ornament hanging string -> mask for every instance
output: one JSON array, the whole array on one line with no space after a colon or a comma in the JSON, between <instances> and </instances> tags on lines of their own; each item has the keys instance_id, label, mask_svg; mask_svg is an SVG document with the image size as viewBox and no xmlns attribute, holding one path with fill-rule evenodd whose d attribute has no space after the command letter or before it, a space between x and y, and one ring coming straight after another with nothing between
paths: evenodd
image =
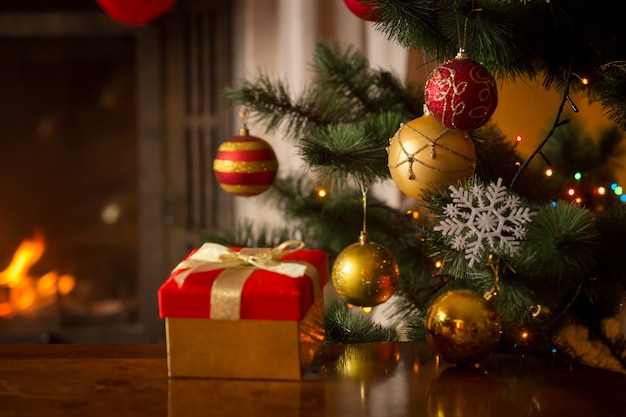
<instances>
[{"instance_id":1,"label":"ornament hanging string","mask_svg":"<svg viewBox=\"0 0 626 417\"><path fill-rule=\"evenodd\" d=\"M367 195L368 189L362 183L361 185L362 198L363 210L363 222L361 234L366 236L367 234Z\"/></svg>"},{"instance_id":2,"label":"ornament hanging string","mask_svg":"<svg viewBox=\"0 0 626 417\"><path fill-rule=\"evenodd\" d=\"M498 294L500 292L499 269L499 259L494 254L489 254L488 261L486 265L490 268L494 275L494 286L488 291L484 294L484 298L488 301L492 301Z\"/></svg>"},{"instance_id":3,"label":"ornament hanging string","mask_svg":"<svg viewBox=\"0 0 626 417\"><path fill-rule=\"evenodd\" d=\"M465 18L463 28L463 33L461 36L461 31L459 17L457 12L456 15L458 45L459 49L459 54L464 54L467 37L467 30L469 18L472 12L480 12L484 10L481 8L476 8L473 0L472 1L470 12ZM457 7L457 1L455 0L455 10Z\"/></svg>"}]
</instances>

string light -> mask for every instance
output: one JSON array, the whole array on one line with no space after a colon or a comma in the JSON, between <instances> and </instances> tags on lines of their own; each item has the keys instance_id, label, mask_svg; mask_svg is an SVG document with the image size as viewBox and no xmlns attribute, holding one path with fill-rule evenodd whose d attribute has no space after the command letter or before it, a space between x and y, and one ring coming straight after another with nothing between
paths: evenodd
<instances>
[{"instance_id":1,"label":"string light","mask_svg":"<svg viewBox=\"0 0 626 417\"><path fill-rule=\"evenodd\" d=\"M578 78L582 85L587 85L589 84L589 80L585 77L581 77L581 76L575 73L571 73L577 78Z\"/></svg>"},{"instance_id":2,"label":"string light","mask_svg":"<svg viewBox=\"0 0 626 417\"><path fill-rule=\"evenodd\" d=\"M597 193L597 194L601 195L605 195L606 194L606 190L605 187L601 186L596 189Z\"/></svg>"},{"instance_id":3,"label":"string light","mask_svg":"<svg viewBox=\"0 0 626 417\"><path fill-rule=\"evenodd\" d=\"M418 220L419 216L419 212L416 210L407 210L406 214L413 220Z\"/></svg>"},{"instance_id":4,"label":"string light","mask_svg":"<svg viewBox=\"0 0 626 417\"><path fill-rule=\"evenodd\" d=\"M574 188L570 188L567 190L567 194L570 196L574 196L575 194L576 193Z\"/></svg>"},{"instance_id":5,"label":"string light","mask_svg":"<svg viewBox=\"0 0 626 417\"><path fill-rule=\"evenodd\" d=\"M623 188L620 186L616 186L613 190L615 194L619 196L623 194Z\"/></svg>"},{"instance_id":6,"label":"string light","mask_svg":"<svg viewBox=\"0 0 626 417\"><path fill-rule=\"evenodd\" d=\"M438 260L435 263L435 268L439 269L440 268L441 268L443 264L442 261Z\"/></svg>"},{"instance_id":7,"label":"string light","mask_svg":"<svg viewBox=\"0 0 626 417\"><path fill-rule=\"evenodd\" d=\"M516 349L520 343L526 343L529 336L529 333L526 331L522 331L521 335L520 333L520 338L518 342L513 345L514 349Z\"/></svg>"},{"instance_id":8,"label":"string light","mask_svg":"<svg viewBox=\"0 0 626 417\"><path fill-rule=\"evenodd\" d=\"M582 174L581 172L577 172L575 173L574 174L574 178L575 180L579 181L581 180L583 175Z\"/></svg>"},{"instance_id":9,"label":"string light","mask_svg":"<svg viewBox=\"0 0 626 417\"><path fill-rule=\"evenodd\" d=\"M553 175L553 170L551 168L547 168L545 171L545 175L548 177L554 176Z\"/></svg>"}]
</instances>

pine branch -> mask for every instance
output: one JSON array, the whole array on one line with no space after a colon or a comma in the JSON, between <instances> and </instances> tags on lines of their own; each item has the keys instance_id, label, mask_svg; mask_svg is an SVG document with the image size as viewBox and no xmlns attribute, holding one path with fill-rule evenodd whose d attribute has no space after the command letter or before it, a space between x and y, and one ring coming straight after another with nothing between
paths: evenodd
<instances>
[{"instance_id":1,"label":"pine branch","mask_svg":"<svg viewBox=\"0 0 626 417\"><path fill-rule=\"evenodd\" d=\"M378 104L373 96L376 85L376 76L369 66L369 62L361 53L357 52L350 46L342 50L338 45L325 42L321 42L317 44L315 65L312 67L319 76L317 84L319 89L333 91L336 97L341 97L341 100L349 104L352 109L350 113L354 117L362 117L379 111Z\"/></svg>"},{"instance_id":2,"label":"pine branch","mask_svg":"<svg viewBox=\"0 0 626 417\"><path fill-rule=\"evenodd\" d=\"M626 98L626 61L620 61L613 63L608 63L603 67L598 76L601 80L598 95L601 101L602 106L608 117L608 119L621 129L626 130Z\"/></svg>"},{"instance_id":3,"label":"pine branch","mask_svg":"<svg viewBox=\"0 0 626 417\"><path fill-rule=\"evenodd\" d=\"M590 272L597 261L599 245L599 234L594 224L592 214L587 210L573 203L559 202L554 207L550 204L543 207L538 213L534 215L527 227L526 239L522 244L526 249L535 253L535 266L538 274L545 276L555 288L571 286L571 281L576 281Z\"/></svg>"},{"instance_id":4,"label":"pine branch","mask_svg":"<svg viewBox=\"0 0 626 417\"><path fill-rule=\"evenodd\" d=\"M322 181L332 180L339 185L344 185L351 179L358 184L369 184L389 178L389 170L387 166L387 155L385 150L388 145L388 138L392 137L403 119L400 114L384 113L369 118L357 123L347 124L336 124L323 129L314 130L304 138L299 146L299 153L308 164L312 170L319 174Z\"/></svg>"},{"instance_id":5,"label":"pine branch","mask_svg":"<svg viewBox=\"0 0 626 417\"><path fill-rule=\"evenodd\" d=\"M285 127L287 136L293 139L298 137L313 126L317 127L329 125L333 123L344 121L343 116L345 108L337 106L342 102L335 101L332 96L324 95L313 89L305 90L296 100L291 97L291 92L286 83L276 80L272 80L266 74L260 74L256 81L243 80L236 87L225 90L226 95L235 103L243 107L249 112L251 120L258 120L265 123L267 133L281 126Z\"/></svg>"},{"instance_id":6,"label":"pine branch","mask_svg":"<svg viewBox=\"0 0 626 417\"><path fill-rule=\"evenodd\" d=\"M374 342L394 341L399 338L395 330L391 328L386 328L379 324L375 324L370 317L363 314L358 314L356 310L350 309L344 304L333 303L325 305L325 320L326 336L325 343L330 344L344 344Z\"/></svg>"}]
</instances>

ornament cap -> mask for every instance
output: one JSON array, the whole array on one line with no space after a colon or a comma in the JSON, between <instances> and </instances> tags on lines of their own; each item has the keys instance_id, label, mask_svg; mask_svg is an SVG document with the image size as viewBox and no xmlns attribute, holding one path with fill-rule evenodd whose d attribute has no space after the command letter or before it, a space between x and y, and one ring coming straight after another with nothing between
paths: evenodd
<instances>
[{"instance_id":1,"label":"ornament cap","mask_svg":"<svg viewBox=\"0 0 626 417\"><path fill-rule=\"evenodd\" d=\"M238 113L238 114L241 119L241 125L239 131L239 135L242 136L248 136L249 134L249 130L247 127L246 123L248 116L248 111L242 111Z\"/></svg>"},{"instance_id":2,"label":"ornament cap","mask_svg":"<svg viewBox=\"0 0 626 417\"><path fill-rule=\"evenodd\" d=\"M498 290L495 286L488 291L483 294L484 299L488 302L491 303L493 302L498 294Z\"/></svg>"},{"instance_id":3,"label":"ornament cap","mask_svg":"<svg viewBox=\"0 0 626 417\"><path fill-rule=\"evenodd\" d=\"M457 54L455 58L458 59L466 59L469 57L464 49L465 48L460 48L458 53Z\"/></svg>"},{"instance_id":4,"label":"ornament cap","mask_svg":"<svg viewBox=\"0 0 626 417\"><path fill-rule=\"evenodd\" d=\"M358 244L363 245L367 244L370 242L368 234L366 231L361 231L360 233L359 240Z\"/></svg>"},{"instance_id":5,"label":"ornament cap","mask_svg":"<svg viewBox=\"0 0 626 417\"><path fill-rule=\"evenodd\" d=\"M543 305L538 304L529 307L529 311L532 317L537 320L543 320L549 316L550 312L549 308Z\"/></svg>"}]
</instances>

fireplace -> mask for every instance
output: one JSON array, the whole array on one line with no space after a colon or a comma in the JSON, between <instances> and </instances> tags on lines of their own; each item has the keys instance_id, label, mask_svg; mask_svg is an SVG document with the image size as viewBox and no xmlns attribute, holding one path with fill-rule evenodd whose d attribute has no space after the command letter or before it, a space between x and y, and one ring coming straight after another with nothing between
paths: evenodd
<instances>
[{"instance_id":1,"label":"fireplace","mask_svg":"<svg viewBox=\"0 0 626 417\"><path fill-rule=\"evenodd\" d=\"M73 1L35 2L26 9L18 3L0 12L0 113L3 117L0 126L0 231L0 342L38 343L153 342L164 341L163 324L158 316L156 291L174 265L199 242L199 233L230 221L232 199L220 190L212 177L211 162L218 144L230 134L231 111L219 91L230 82L229 26L230 12L227 1L180 1L174 10L148 27L137 28L115 23L96 7Z\"/></svg>"}]
</instances>

